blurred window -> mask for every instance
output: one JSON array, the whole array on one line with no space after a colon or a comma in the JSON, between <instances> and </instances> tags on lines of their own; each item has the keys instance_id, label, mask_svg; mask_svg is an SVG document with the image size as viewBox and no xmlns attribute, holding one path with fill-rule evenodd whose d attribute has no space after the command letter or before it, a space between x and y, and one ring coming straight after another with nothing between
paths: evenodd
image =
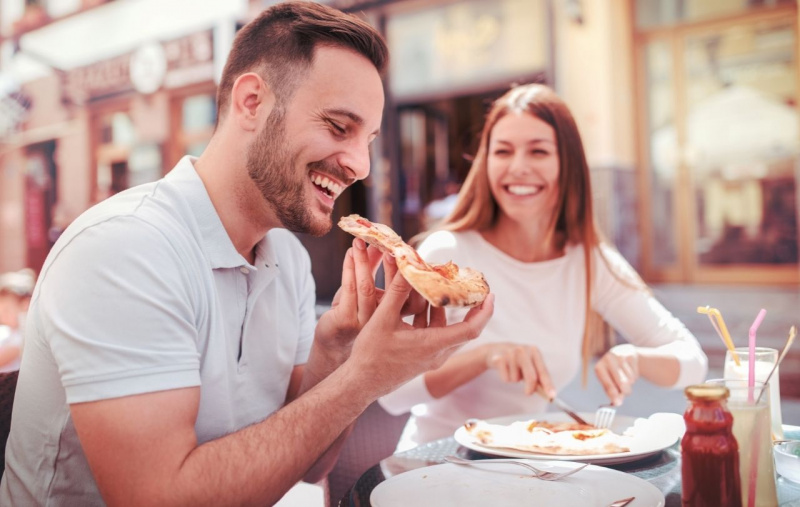
<instances>
[{"instance_id":1,"label":"blurred window","mask_svg":"<svg viewBox=\"0 0 800 507\"><path fill-rule=\"evenodd\" d=\"M796 106L797 80L795 20L780 20L735 26L722 31L687 37L685 51L687 95L686 144L687 161L698 183L695 193L698 221L695 240L695 251L700 264L796 264L798 260L798 229L794 169L800 149L800 136Z\"/></svg>"},{"instance_id":2,"label":"blurred window","mask_svg":"<svg viewBox=\"0 0 800 507\"><path fill-rule=\"evenodd\" d=\"M739 14L761 7L767 7L782 4L794 4L797 0L636 0L635 6L636 10L636 26L641 29L681 24Z\"/></svg>"},{"instance_id":3,"label":"blurred window","mask_svg":"<svg viewBox=\"0 0 800 507\"><path fill-rule=\"evenodd\" d=\"M191 88L173 96L171 105L173 122L179 127L175 133L169 157L168 167L172 167L184 155L200 156L206 147L213 134L217 118L216 101L215 91L206 86Z\"/></svg>"},{"instance_id":4,"label":"blurred window","mask_svg":"<svg viewBox=\"0 0 800 507\"><path fill-rule=\"evenodd\" d=\"M216 112L215 99L214 95L205 94L187 97L183 102L182 111L182 126L184 133L193 133L205 131L214 126L216 119Z\"/></svg>"},{"instance_id":5,"label":"blurred window","mask_svg":"<svg viewBox=\"0 0 800 507\"><path fill-rule=\"evenodd\" d=\"M795 1L705 1L661 2L637 0L639 25L647 13L651 22L676 26L638 32L642 44L642 106L646 113L642 125L646 138L646 180L649 185L645 233L647 277L665 281L692 282L730 282L797 283L800 258L798 174L800 163L800 115L798 111L797 7ZM710 22L691 22L713 17Z\"/></svg>"},{"instance_id":6,"label":"blurred window","mask_svg":"<svg viewBox=\"0 0 800 507\"><path fill-rule=\"evenodd\" d=\"M661 268L675 264L678 258L676 234L676 211L673 203L676 190L678 162L678 150L675 126L675 87L671 48L666 41L658 40L648 44L645 49L648 128L650 143L650 165L652 169L650 174L651 218L651 248L654 266Z\"/></svg>"}]
</instances>

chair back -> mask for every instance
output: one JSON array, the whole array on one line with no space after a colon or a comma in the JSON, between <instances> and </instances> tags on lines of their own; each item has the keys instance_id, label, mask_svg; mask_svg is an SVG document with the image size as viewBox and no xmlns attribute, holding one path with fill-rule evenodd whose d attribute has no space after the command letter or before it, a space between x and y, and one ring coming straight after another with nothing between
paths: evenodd
<instances>
[{"instance_id":1,"label":"chair back","mask_svg":"<svg viewBox=\"0 0 800 507\"><path fill-rule=\"evenodd\" d=\"M5 467L5 449L10 430L11 417L18 376L18 371L0 373L0 477L2 477Z\"/></svg>"}]
</instances>

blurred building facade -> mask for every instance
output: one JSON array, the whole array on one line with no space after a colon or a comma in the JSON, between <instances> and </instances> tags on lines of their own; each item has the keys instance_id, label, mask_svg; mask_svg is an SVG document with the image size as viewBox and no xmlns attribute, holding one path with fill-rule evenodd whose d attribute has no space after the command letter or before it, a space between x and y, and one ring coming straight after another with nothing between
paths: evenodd
<instances>
[{"instance_id":1,"label":"blurred building facade","mask_svg":"<svg viewBox=\"0 0 800 507\"><path fill-rule=\"evenodd\" d=\"M515 83L537 81L552 85L571 107L583 134L592 174L600 226L649 282L800 284L798 253L798 151L798 21L796 0L325 0L328 4L364 17L386 35L392 58L386 81L387 103L381 137L375 142L371 177L341 196L336 215L357 212L392 225L407 238L424 228L426 204L444 197L446 187L465 178L488 104ZM0 0L0 272L27 266L38 268L61 229L88 206L124 188L163 176L184 153L200 154L214 129L214 88L236 29L273 1L253 0ZM324 238L302 238L313 256L320 298L329 298L339 284L338 266L348 245L348 237L335 231Z\"/></svg>"}]
</instances>

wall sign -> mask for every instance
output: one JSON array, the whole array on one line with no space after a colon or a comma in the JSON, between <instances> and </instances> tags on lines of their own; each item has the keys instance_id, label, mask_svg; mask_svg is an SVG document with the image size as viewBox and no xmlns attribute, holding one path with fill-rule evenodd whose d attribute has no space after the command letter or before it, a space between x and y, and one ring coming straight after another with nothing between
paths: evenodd
<instances>
[{"instance_id":1,"label":"wall sign","mask_svg":"<svg viewBox=\"0 0 800 507\"><path fill-rule=\"evenodd\" d=\"M544 0L500 0L489 2L478 0L466 0L461 2L436 6L428 9L394 15L387 21L387 38L392 57L390 61L390 79L393 95L399 100L442 92L450 93L477 85L517 80L545 70L548 66L547 37L547 16Z\"/></svg>"},{"instance_id":2,"label":"wall sign","mask_svg":"<svg viewBox=\"0 0 800 507\"><path fill-rule=\"evenodd\" d=\"M66 74L64 88L66 97L74 104L80 105L91 101L129 91L134 91L145 94L152 93L162 88L176 88L213 79L213 49L212 32L208 30L165 42L152 42L139 47L130 53L71 70Z\"/></svg>"}]
</instances>

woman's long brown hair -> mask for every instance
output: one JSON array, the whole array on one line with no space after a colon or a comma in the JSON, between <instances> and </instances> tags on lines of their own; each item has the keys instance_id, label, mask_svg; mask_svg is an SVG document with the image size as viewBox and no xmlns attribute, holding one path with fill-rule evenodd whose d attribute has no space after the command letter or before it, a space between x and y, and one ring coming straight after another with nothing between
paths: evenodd
<instances>
[{"instance_id":1,"label":"woman's long brown hair","mask_svg":"<svg viewBox=\"0 0 800 507\"><path fill-rule=\"evenodd\" d=\"M491 228L496 222L500 209L490 189L487 170L488 152L492 130L498 121L506 115L527 113L549 124L555 132L560 166L558 181L558 201L547 231L548 239L560 238L565 244L583 244L586 276L586 289L585 293L586 315L582 348L582 382L586 383L589 363L592 355L606 346L607 333L603 331L602 320L591 311L591 288L593 276L592 255L601 240L594 219L589 169L577 124L565 103L548 86L538 84L516 86L494 102L489 112L481 134L480 143L468 175L459 193L454 209L441 223L437 224L436 230L462 231L469 230L483 231Z\"/></svg>"}]
</instances>

